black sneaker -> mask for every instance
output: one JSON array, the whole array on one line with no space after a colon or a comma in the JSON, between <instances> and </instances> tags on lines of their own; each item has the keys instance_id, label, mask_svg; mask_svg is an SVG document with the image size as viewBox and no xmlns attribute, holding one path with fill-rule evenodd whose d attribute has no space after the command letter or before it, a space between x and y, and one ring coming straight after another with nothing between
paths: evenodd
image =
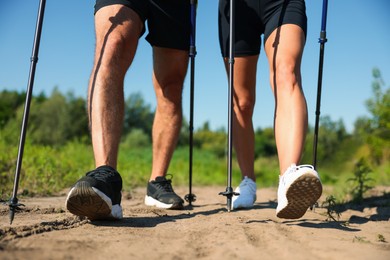
<instances>
[{"instance_id":1,"label":"black sneaker","mask_svg":"<svg viewBox=\"0 0 390 260\"><path fill-rule=\"evenodd\" d=\"M172 209L182 209L184 201L175 193L172 187L171 183L171 179L167 179L164 177L157 177L155 181L148 182L147 189L147 194L145 197L145 204L149 206L155 206L159 208Z\"/></svg>"},{"instance_id":2,"label":"black sneaker","mask_svg":"<svg viewBox=\"0 0 390 260\"><path fill-rule=\"evenodd\" d=\"M86 174L86 175L76 182L69 192L66 201L66 208L73 214L79 216L85 216L91 220L106 219L122 219L122 209L120 205L121 201L122 180L120 175L116 170L109 166L101 166L91 171Z\"/></svg>"}]
</instances>

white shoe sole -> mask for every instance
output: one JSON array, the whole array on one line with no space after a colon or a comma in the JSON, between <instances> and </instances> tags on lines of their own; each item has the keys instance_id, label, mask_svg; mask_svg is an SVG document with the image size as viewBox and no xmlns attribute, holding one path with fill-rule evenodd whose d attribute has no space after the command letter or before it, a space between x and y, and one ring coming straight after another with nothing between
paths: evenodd
<instances>
[{"instance_id":1,"label":"white shoe sole","mask_svg":"<svg viewBox=\"0 0 390 260\"><path fill-rule=\"evenodd\" d=\"M112 205L111 199L102 192L96 188L92 187L86 182L80 182L74 187L70 190L66 199L65 206L72 214L83 217L86 217L91 220L118 219L122 219L122 209L120 205Z\"/></svg>"},{"instance_id":2,"label":"white shoe sole","mask_svg":"<svg viewBox=\"0 0 390 260\"><path fill-rule=\"evenodd\" d=\"M150 196L147 196L146 194L144 202L146 206L154 206L158 208L169 209L182 209L184 204L180 203L167 204L159 201Z\"/></svg>"},{"instance_id":3,"label":"white shoe sole","mask_svg":"<svg viewBox=\"0 0 390 260\"><path fill-rule=\"evenodd\" d=\"M313 205L320 197L322 193L322 186L319 178L310 173L305 173L295 180L286 191L287 205L278 211L276 215L280 218L291 219L297 219L302 217L306 213L307 209Z\"/></svg>"}]
</instances>

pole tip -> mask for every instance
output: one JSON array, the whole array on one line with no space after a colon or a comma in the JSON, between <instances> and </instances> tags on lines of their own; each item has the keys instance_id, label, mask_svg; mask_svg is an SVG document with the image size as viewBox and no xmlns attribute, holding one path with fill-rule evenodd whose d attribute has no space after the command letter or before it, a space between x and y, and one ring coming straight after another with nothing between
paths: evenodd
<instances>
[{"instance_id":1,"label":"pole tip","mask_svg":"<svg viewBox=\"0 0 390 260\"><path fill-rule=\"evenodd\" d=\"M19 203L16 197L13 197L9 202L9 207L10 211L9 214L10 223L11 225L14 219L15 213L15 211L23 209L20 207L24 207L26 205Z\"/></svg>"},{"instance_id":2,"label":"pole tip","mask_svg":"<svg viewBox=\"0 0 390 260\"><path fill-rule=\"evenodd\" d=\"M13 208L10 208L10 212L9 216L10 222L10 224L11 226L14 219L14 215L15 213Z\"/></svg>"}]
</instances>

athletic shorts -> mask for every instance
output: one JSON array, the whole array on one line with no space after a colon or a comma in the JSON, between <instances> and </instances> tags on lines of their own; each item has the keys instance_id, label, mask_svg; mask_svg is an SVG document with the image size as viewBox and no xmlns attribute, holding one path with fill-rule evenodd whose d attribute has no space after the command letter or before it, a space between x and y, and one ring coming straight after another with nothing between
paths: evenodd
<instances>
[{"instance_id":1,"label":"athletic shorts","mask_svg":"<svg viewBox=\"0 0 390 260\"><path fill-rule=\"evenodd\" d=\"M147 21L148 31L146 38L147 41L153 46L185 50L189 50L191 24L190 21L190 0L96 0L95 9L95 14L101 8L110 5L117 4L121 4L130 8L136 12L144 23L144 29L140 36L141 37L145 32L145 21Z\"/></svg>"},{"instance_id":2,"label":"athletic shorts","mask_svg":"<svg viewBox=\"0 0 390 260\"><path fill-rule=\"evenodd\" d=\"M242 56L259 55L261 46L261 35L264 35L264 43L274 30L284 24L294 24L300 26L304 32L306 38L307 28L307 21L305 0L235 0L235 29L234 27L235 39L234 50L235 56ZM219 13L218 17L219 27L219 41L221 50L223 57L229 57L229 26L230 0L219 0Z\"/></svg>"}]
</instances>

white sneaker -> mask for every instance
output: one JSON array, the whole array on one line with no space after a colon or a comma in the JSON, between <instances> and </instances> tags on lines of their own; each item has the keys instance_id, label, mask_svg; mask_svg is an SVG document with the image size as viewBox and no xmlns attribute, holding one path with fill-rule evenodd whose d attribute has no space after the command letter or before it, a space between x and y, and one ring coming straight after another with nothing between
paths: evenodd
<instances>
[{"instance_id":1,"label":"white sneaker","mask_svg":"<svg viewBox=\"0 0 390 260\"><path fill-rule=\"evenodd\" d=\"M238 187L234 191L240 194L238 196L234 195L232 198L232 207L233 209L246 208L252 208L256 199L256 183L251 179L246 176L245 176Z\"/></svg>"},{"instance_id":2,"label":"white sneaker","mask_svg":"<svg viewBox=\"0 0 390 260\"><path fill-rule=\"evenodd\" d=\"M283 175L279 177L278 198L278 203L276 211L276 216L280 218L293 219L297 219L303 216L309 207L313 205L320 197L322 193L322 185L318 174L311 165L303 165L297 166L293 163L286 171Z\"/></svg>"}]
</instances>

